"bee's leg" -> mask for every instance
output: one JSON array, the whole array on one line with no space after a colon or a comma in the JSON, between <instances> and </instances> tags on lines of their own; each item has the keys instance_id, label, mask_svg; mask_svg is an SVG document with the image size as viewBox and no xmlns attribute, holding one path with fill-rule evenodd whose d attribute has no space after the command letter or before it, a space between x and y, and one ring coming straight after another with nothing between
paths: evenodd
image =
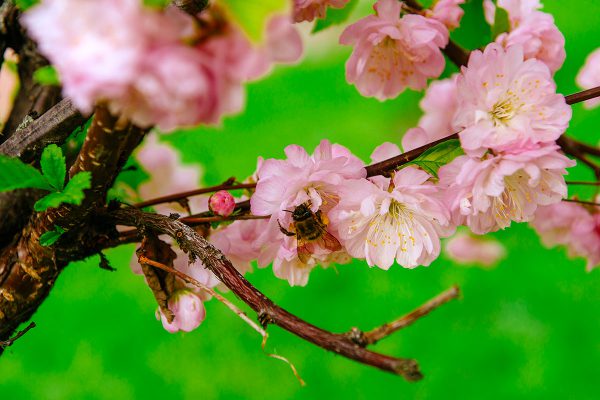
<instances>
[{"instance_id":1,"label":"bee's leg","mask_svg":"<svg viewBox=\"0 0 600 400\"><path fill-rule=\"evenodd\" d=\"M277 221L281 232L287 236L296 236L296 234L289 231L282 227L278 219Z\"/></svg>"},{"instance_id":2,"label":"bee's leg","mask_svg":"<svg viewBox=\"0 0 600 400\"><path fill-rule=\"evenodd\" d=\"M317 216L321 226L326 228L329 223L329 220L327 216L322 213L320 209L318 212L317 210L316 216Z\"/></svg>"}]
</instances>

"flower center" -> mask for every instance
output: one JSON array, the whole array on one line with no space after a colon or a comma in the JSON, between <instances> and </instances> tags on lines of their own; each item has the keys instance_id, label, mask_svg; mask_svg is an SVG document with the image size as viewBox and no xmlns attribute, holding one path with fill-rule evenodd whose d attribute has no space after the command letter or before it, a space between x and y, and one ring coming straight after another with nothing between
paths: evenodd
<instances>
[{"instance_id":1,"label":"flower center","mask_svg":"<svg viewBox=\"0 0 600 400\"><path fill-rule=\"evenodd\" d=\"M510 96L498 102L494 105L489 113L493 121L495 126L501 125L506 125L515 115L518 110L512 97Z\"/></svg>"},{"instance_id":2,"label":"flower center","mask_svg":"<svg viewBox=\"0 0 600 400\"><path fill-rule=\"evenodd\" d=\"M509 226L511 221L523 222L525 218L525 214L524 209L527 203L531 203L533 199L531 191L528 186L527 179L527 175L521 170L513 175L504 178L505 186L504 192L493 200L494 216L499 226L503 228Z\"/></svg>"}]
</instances>

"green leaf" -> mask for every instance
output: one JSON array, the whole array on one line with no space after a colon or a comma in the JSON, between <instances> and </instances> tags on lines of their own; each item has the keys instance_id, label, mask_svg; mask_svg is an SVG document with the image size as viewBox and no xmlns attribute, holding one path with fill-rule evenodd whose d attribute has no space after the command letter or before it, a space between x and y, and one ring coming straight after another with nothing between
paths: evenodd
<instances>
[{"instance_id":1,"label":"green leaf","mask_svg":"<svg viewBox=\"0 0 600 400\"><path fill-rule=\"evenodd\" d=\"M66 231L61 227L57 225L55 225L55 229L51 231L46 232L40 236L39 241L42 246L50 246L54 244Z\"/></svg>"},{"instance_id":2,"label":"green leaf","mask_svg":"<svg viewBox=\"0 0 600 400\"><path fill-rule=\"evenodd\" d=\"M87 172L80 172L70 179L63 191L51 193L37 201L34 206L35 211L39 212L44 211L49 208L55 208L65 203L70 204L79 205L85 197L84 190L91 188L91 173L86 171Z\"/></svg>"},{"instance_id":3,"label":"green leaf","mask_svg":"<svg viewBox=\"0 0 600 400\"><path fill-rule=\"evenodd\" d=\"M0 192L26 188L34 188L52 191L52 188L40 171L30 165L24 163L17 158L13 158L2 155L0 155Z\"/></svg>"},{"instance_id":4,"label":"green leaf","mask_svg":"<svg viewBox=\"0 0 600 400\"><path fill-rule=\"evenodd\" d=\"M317 20L312 31L313 34L318 32L331 26L340 24L346 21L349 17L352 12L355 8L359 1L357 0L350 0L343 8L339 9L330 8L327 10L327 14L325 18Z\"/></svg>"},{"instance_id":5,"label":"green leaf","mask_svg":"<svg viewBox=\"0 0 600 400\"><path fill-rule=\"evenodd\" d=\"M267 20L274 14L280 11L285 11L288 5L288 0L261 0L257 1L241 0L222 0L220 3L224 5L229 13L233 18L242 28L251 40L257 42L261 41L265 28Z\"/></svg>"},{"instance_id":6,"label":"green leaf","mask_svg":"<svg viewBox=\"0 0 600 400\"><path fill-rule=\"evenodd\" d=\"M53 66L45 66L39 68L34 72L33 77L34 81L43 85L54 86L60 86L60 81L59 76L57 72Z\"/></svg>"},{"instance_id":7,"label":"green leaf","mask_svg":"<svg viewBox=\"0 0 600 400\"><path fill-rule=\"evenodd\" d=\"M510 31L510 24L509 15L507 11L503 8L496 5L494 23L491 29L491 34L493 41L498 36L503 33Z\"/></svg>"},{"instance_id":8,"label":"green leaf","mask_svg":"<svg viewBox=\"0 0 600 400\"><path fill-rule=\"evenodd\" d=\"M23 11L24 11L39 3L39 0L14 0L14 2L19 9Z\"/></svg>"},{"instance_id":9,"label":"green leaf","mask_svg":"<svg viewBox=\"0 0 600 400\"><path fill-rule=\"evenodd\" d=\"M64 188L64 184L66 173L66 161L63 155L61 148L54 144L51 144L45 148L42 154L40 163L43 174L49 184L57 190L60 191Z\"/></svg>"},{"instance_id":10,"label":"green leaf","mask_svg":"<svg viewBox=\"0 0 600 400\"><path fill-rule=\"evenodd\" d=\"M416 165L436 178L438 178L437 174L440 167L447 164L459 156L464 154L459 139L453 139L441 143L427 150L414 160L404 165Z\"/></svg>"}]
</instances>

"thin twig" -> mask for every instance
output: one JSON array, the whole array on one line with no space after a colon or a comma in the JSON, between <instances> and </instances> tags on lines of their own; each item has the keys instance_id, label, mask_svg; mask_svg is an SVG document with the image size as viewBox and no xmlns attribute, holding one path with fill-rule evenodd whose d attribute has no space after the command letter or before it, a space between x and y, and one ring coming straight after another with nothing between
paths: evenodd
<instances>
[{"instance_id":1,"label":"thin twig","mask_svg":"<svg viewBox=\"0 0 600 400\"><path fill-rule=\"evenodd\" d=\"M0 347L4 348L7 347L11 346L14 342L20 338L30 330L36 326L35 322L31 322L26 328L18 332L17 333L16 335L9 339L5 341L0 341Z\"/></svg>"},{"instance_id":2,"label":"thin twig","mask_svg":"<svg viewBox=\"0 0 600 400\"><path fill-rule=\"evenodd\" d=\"M226 190L249 189L255 188L256 184L254 183L249 183L233 185L230 183L226 183L210 187L202 188L160 197L141 202L134 205L137 208L142 208L159 204L179 201L197 195L211 193L221 190Z\"/></svg>"},{"instance_id":3,"label":"thin twig","mask_svg":"<svg viewBox=\"0 0 600 400\"><path fill-rule=\"evenodd\" d=\"M575 199L562 199L562 201L576 203L587 205L596 206L600 206L600 203Z\"/></svg>"},{"instance_id":4,"label":"thin twig","mask_svg":"<svg viewBox=\"0 0 600 400\"><path fill-rule=\"evenodd\" d=\"M363 332L354 327L347 335L358 344L364 347L375 343L399 330L411 325L418 320L444 304L458 297L460 293L459 287L455 285L448 289L411 312L401 317L394 321L387 323L368 332Z\"/></svg>"},{"instance_id":5,"label":"thin twig","mask_svg":"<svg viewBox=\"0 0 600 400\"><path fill-rule=\"evenodd\" d=\"M182 280L201 289L214 297L242 319L245 322L263 337L261 346L264 352L268 336L268 332L251 319L240 309L227 299L211 288L207 286L190 276L164 264L150 259L142 255L138 257L138 262L141 264L147 264L175 275ZM302 386L305 386L305 382L300 376L295 367L287 358L279 355L268 353L265 352L268 356L282 361L288 364L295 376L299 381Z\"/></svg>"},{"instance_id":6,"label":"thin twig","mask_svg":"<svg viewBox=\"0 0 600 400\"><path fill-rule=\"evenodd\" d=\"M566 184L569 185L575 185L594 186L600 186L600 181L566 181Z\"/></svg>"},{"instance_id":7,"label":"thin twig","mask_svg":"<svg viewBox=\"0 0 600 400\"><path fill-rule=\"evenodd\" d=\"M246 220L269 219L270 216L242 215L233 215L226 217L219 216L203 217L184 217L179 220L187 225L192 226L205 223L225 221Z\"/></svg>"}]
</instances>

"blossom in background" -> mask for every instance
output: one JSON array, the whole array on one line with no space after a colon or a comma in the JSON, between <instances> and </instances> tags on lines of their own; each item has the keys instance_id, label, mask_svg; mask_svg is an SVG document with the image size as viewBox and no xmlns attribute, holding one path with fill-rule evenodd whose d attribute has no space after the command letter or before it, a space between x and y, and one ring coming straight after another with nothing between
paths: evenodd
<instances>
[{"instance_id":1,"label":"blossom in background","mask_svg":"<svg viewBox=\"0 0 600 400\"><path fill-rule=\"evenodd\" d=\"M14 101L18 93L20 85L20 81L17 66L19 57L12 49L8 48L4 53L3 58L3 62L0 68L0 134L4 127L4 124L8 121L13 107Z\"/></svg>"},{"instance_id":2,"label":"blossom in background","mask_svg":"<svg viewBox=\"0 0 600 400\"><path fill-rule=\"evenodd\" d=\"M419 147L455 133L454 128L452 124L457 107L457 98L456 79L458 73L449 78L432 82L427 89L425 95L419 104L424 113L418 123L418 127L410 129L406 132L402 139L402 146L405 151L409 151L415 148Z\"/></svg>"},{"instance_id":3,"label":"blossom in background","mask_svg":"<svg viewBox=\"0 0 600 400\"><path fill-rule=\"evenodd\" d=\"M349 0L293 0L293 12L294 22L311 21L317 18L321 19L325 18L327 9L329 7L338 9L343 7L347 4Z\"/></svg>"},{"instance_id":4,"label":"blossom in background","mask_svg":"<svg viewBox=\"0 0 600 400\"><path fill-rule=\"evenodd\" d=\"M489 155L481 159L461 156L439 169L440 185L446 188L443 192L448 206L452 213L454 225L467 225L475 234L483 234L508 227L512 221L523 222L531 220L538 206L549 205L558 202L568 194L564 177L567 168L576 164L558 151L558 145L547 145L543 147L523 150L515 154Z\"/></svg>"},{"instance_id":5,"label":"blossom in background","mask_svg":"<svg viewBox=\"0 0 600 400\"><path fill-rule=\"evenodd\" d=\"M447 256L456 262L462 264L479 264L488 267L493 265L506 256L506 249L500 242L494 239L463 233L458 233L446 241L445 252Z\"/></svg>"},{"instance_id":6,"label":"blossom in background","mask_svg":"<svg viewBox=\"0 0 600 400\"><path fill-rule=\"evenodd\" d=\"M200 31L192 17L175 7L167 7L164 11L143 7L141 0L45 0L24 14L23 21L29 32L38 43L42 52L55 66L60 76L64 92L82 112L90 112L97 101L107 101L112 113L123 113L139 126L157 125L165 132L180 126L219 123L223 115L239 112L244 104L244 83L262 76L268 72L273 62L291 62L298 58L303 50L299 34L293 30L290 19L276 17L266 25L266 43L258 46L252 45L240 29L226 21L218 7L210 7L197 16L202 20L220 20L220 24L206 24L215 27L215 32Z\"/></svg>"},{"instance_id":7,"label":"blossom in background","mask_svg":"<svg viewBox=\"0 0 600 400\"><path fill-rule=\"evenodd\" d=\"M579 86L584 89L589 89L600 85L600 47L588 55L584 65L579 72L576 78L576 81ZM594 98L596 99L589 100L584 103L585 107L590 108L598 106L600 103L600 98Z\"/></svg>"},{"instance_id":8,"label":"blossom in background","mask_svg":"<svg viewBox=\"0 0 600 400\"><path fill-rule=\"evenodd\" d=\"M448 42L448 30L440 21L414 14L400 15L401 3L396 0L379 0L374 6L377 15L370 15L347 27L340 37L340 44L354 46L353 52L346 64L346 78L349 83L355 84L358 90L363 96L372 97L382 100L396 97L407 87L418 90L427 87L427 79L437 77L443 72L445 61L441 50Z\"/></svg>"},{"instance_id":9,"label":"blossom in background","mask_svg":"<svg viewBox=\"0 0 600 400\"><path fill-rule=\"evenodd\" d=\"M290 211L303 204L309 204L313 213L320 212L326 217L339 200L338 188L345 180L363 178L367 175L363 162L350 153L345 147L324 140L316 148L311 156L301 146L291 145L285 148L286 160L268 159L261 162L257 173L258 181L255 192L251 198L251 214L262 216L270 216L267 226L257 242L262 249L258 259L259 266L263 267L272 262L275 275L283 279L287 279L293 285L305 285L308 278L308 272L321 261L327 258L331 252L324 249L322 253L314 254L307 264L299 261L297 255L297 238L284 235L280 230L280 225L287 229L293 222ZM328 230L335 230L335 226L329 225Z\"/></svg>"},{"instance_id":10,"label":"blossom in background","mask_svg":"<svg viewBox=\"0 0 600 400\"><path fill-rule=\"evenodd\" d=\"M584 257L587 261L587 269L590 270L600 265L600 211L598 207L569 202L561 202L548 206L539 208L531 224L540 236L545 246L550 247L561 245L565 245L571 257Z\"/></svg>"},{"instance_id":11,"label":"blossom in background","mask_svg":"<svg viewBox=\"0 0 600 400\"><path fill-rule=\"evenodd\" d=\"M448 234L449 213L444 205L438 198L438 187L429 182L430 174L410 166L397 171L392 179L360 180L347 180L339 190L340 202L331 214L331 220L336 224L340 239L351 256L366 259L369 266L375 266L387 270L396 260L402 267L411 268L421 265L428 265L439 256L440 248L440 237Z\"/></svg>"},{"instance_id":12,"label":"blossom in background","mask_svg":"<svg viewBox=\"0 0 600 400\"><path fill-rule=\"evenodd\" d=\"M168 301L168 306L174 315L173 321L169 323L167 319L159 308L156 313L157 319L161 320L163 326L168 332L173 333L180 331L188 332L194 330L201 324L205 317L206 312L202 300L190 290L179 290L172 294Z\"/></svg>"},{"instance_id":13,"label":"blossom in background","mask_svg":"<svg viewBox=\"0 0 600 400\"><path fill-rule=\"evenodd\" d=\"M444 24L449 30L456 29L460 25L460 21L465 11L459 6L465 3L465 0L436 0L431 10L426 10L427 16L437 20Z\"/></svg>"},{"instance_id":14,"label":"blossom in background","mask_svg":"<svg viewBox=\"0 0 600 400\"><path fill-rule=\"evenodd\" d=\"M553 16L538 10L542 7L538 0L499 0L498 6L504 8L509 14L510 31L497 36L496 42L507 48L518 45L523 46L525 59L535 58L545 63L554 74L563 64L566 57L565 46L565 38L555 24ZM494 25L495 6L491 0L484 0L485 17L490 25Z\"/></svg>"},{"instance_id":15,"label":"blossom in background","mask_svg":"<svg viewBox=\"0 0 600 400\"><path fill-rule=\"evenodd\" d=\"M521 46L515 46L505 50L497 44L491 43L483 52L477 51L472 52L468 65L457 78L457 100L458 104L453 123L454 127L458 131L462 146L469 155L481 156L489 149L496 151L509 151L517 147L526 147L533 144L554 142L567 128L571 115L571 110L562 95L556 93L556 86L546 65L534 59L524 60Z\"/></svg>"},{"instance_id":16,"label":"blossom in background","mask_svg":"<svg viewBox=\"0 0 600 400\"><path fill-rule=\"evenodd\" d=\"M150 134L145 137L144 141L135 154L136 158L143 168L149 174L149 179L141 184L138 189L141 198L146 200L175 193L189 191L197 188L200 180L202 169L197 165L183 165L180 156L174 148L165 143L160 142L157 134ZM189 199L189 204L192 214L208 210L207 196L196 196ZM153 206L157 211L164 214L177 213L183 213L187 211L179 203L168 203Z\"/></svg>"}]
</instances>

